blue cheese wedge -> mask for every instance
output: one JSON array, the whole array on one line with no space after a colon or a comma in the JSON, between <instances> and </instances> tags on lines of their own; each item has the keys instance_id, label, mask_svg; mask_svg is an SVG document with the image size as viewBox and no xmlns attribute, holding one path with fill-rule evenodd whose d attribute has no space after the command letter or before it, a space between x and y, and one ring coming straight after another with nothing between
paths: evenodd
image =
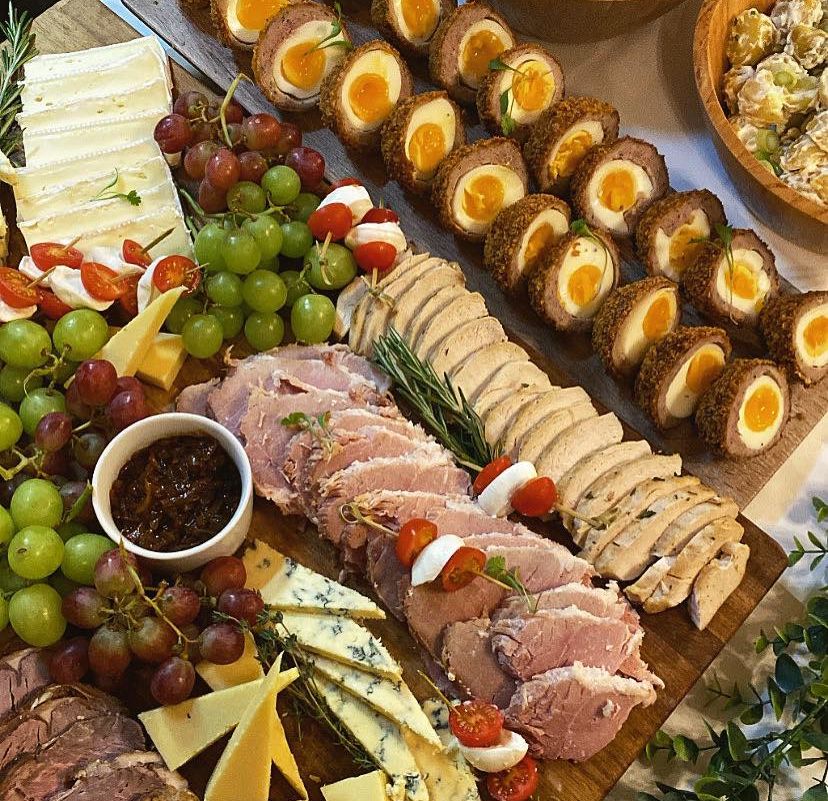
<instances>
[{"instance_id":1,"label":"blue cheese wedge","mask_svg":"<svg viewBox=\"0 0 828 801\"><path fill-rule=\"evenodd\" d=\"M307 568L275 550L258 539L242 558L247 572L247 586L260 591L265 602L281 610L340 615L354 618L385 619L385 614L374 602L357 592Z\"/></svg>"},{"instance_id":2,"label":"blue cheese wedge","mask_svg":"<svg viewBox=\"0 0 828 801\"><path fill-rule=\"evenodd\" d=\"M345 692L335 684L317 676L315 680L316 687L331 711L360 743L367 753L388 775L392 791L388 794L393 797L401 792L411 801L429 801L430 797L423 777L399 727L378 713L368 705ZM434 796L435 801L440 797Z\"/></svg>"},{"instance_id":3,"label":"blue cheese wedge","mask_svg":"<svg viewBox=\"0 0 828 801\"><path fill-rule=\"evenodd\" d=\"M324 657L313 658L315 672L363 701L388 719L400 726L406 728L438 750L442 750L442 744L436 732L411 691L402 679L394 679L378 676L340 663Z\"/></svg>"},{"instance_id":4,"label":"blue cheese wedge","mask_svg":"<svg viewBox=\"0 0 828 801\"><path fill-rule=\"evenodd\" d=\"M384 646L371 632L348 618L335 616L290 612L284 612L282 618L283 626L287 633L295 636L298 643L306 650L329 658L340 663L381 676L399 678L402 672L398 663L393 659Z\"/></svg>"}]
</instances>

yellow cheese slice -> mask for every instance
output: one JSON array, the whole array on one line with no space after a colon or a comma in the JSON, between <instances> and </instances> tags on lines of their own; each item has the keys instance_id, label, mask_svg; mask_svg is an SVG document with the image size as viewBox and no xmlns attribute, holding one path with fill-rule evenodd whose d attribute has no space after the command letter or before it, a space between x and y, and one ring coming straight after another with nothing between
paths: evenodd
<instances>
[{"instance_id":1,"label":"yellow cheese slice","mask_svg":"<svg viewBox=\"0 0 828 801\"><path fill-rule=\"evenodd\" d=\"M321 792L325 801L366 801L389 801L386 790L387 784L387 779L383 771L376 771L360 776L346 779L331 785L323 786Z\"/></svg>"},{"instance_id":2,"label":"yellow cheese slice","mask_svg":"<svg viewBox=\"0 0 828 801\"><path fill-rule=\"evenodd\" d=\"M170 390L187 357L187 353L180 335L165 333L158 333L154 339L149 350L137 370L136 375L142 380L166 391Z\"/></svg>"},{"instance_id":3,"label":"yellow cheese slice","mask_svg":"<svg viewBox=\"0 0 828 801\"><path fill-rule=\"evenodd\" d=\"M234 663L223 665L203 661L196 665L196 671L212 690L221 690L257 680L264 677L264 672L261 664L256 657L256 647L252 636L249 632L245 632L245 647L242 656Z\"/></svg>"},{"instance_id":4,"label":"yellow cheese slice","mask_svg":"<svg viewBox=\"0 0 828 801\"><path fill-rule=\"evenodd\" d=\"M119 376L134 375L153 345L153 341L160 330L173 306L185 291L185 287L177 287L162 294L110 339L96 357L108 360L115 366Z\"/></svg>"},{"instance_id":5,"label":"yellow cheese slice","mask_svg":"<svg viewBox=\"0 0 828 801\"><path fill-rule=\"evenodd\" d=\"M288 744L283 726L277 711L274 717L274 724L271 745L271 757L274 765L298 794L301 799L308 799L308 794L300 774L298 766Z\"/></svg>"},{"instance_id":6,"label":"yellow cheese slice","mask_svg":"<svg viewBox=\"0 0 828 801\"><path fill-rule=\"evenodd\" d=\"M262 682L259 692L244 710L242 717L209 780L204 795L204 801L260 801L268 801L271 773L271 744L275 738L276 714L275 710L281 659L281 654Z\"/></svg>"}]
</instances>

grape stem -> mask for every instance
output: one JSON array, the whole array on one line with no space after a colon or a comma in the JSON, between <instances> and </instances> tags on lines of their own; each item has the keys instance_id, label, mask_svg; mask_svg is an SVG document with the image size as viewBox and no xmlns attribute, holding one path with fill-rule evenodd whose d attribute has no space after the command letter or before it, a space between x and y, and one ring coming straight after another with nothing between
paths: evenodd
<instances>
[{"instance_id":1,"label":"grape stem","mask_svg":"<svg viewBox=\"0 0 828 801\"><path fill-rule=\"evenodd\" d=\"M230 85L221 104L219 114L223 135L228 147L232 150L234 145L231 139L226 119L226 112L235 92L242 80L250 80L250 78L243 73L239 73Z\"/></svg>"}]
</instances>

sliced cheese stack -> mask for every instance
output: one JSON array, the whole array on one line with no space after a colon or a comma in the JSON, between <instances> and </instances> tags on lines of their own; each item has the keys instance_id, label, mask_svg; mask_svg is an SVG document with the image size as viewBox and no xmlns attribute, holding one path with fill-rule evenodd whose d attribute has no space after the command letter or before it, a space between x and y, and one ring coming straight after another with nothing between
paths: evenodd
<instances>
[{"instance_id":1,"label":"sliced cheese stack","mask_svg":"<svg viewBox=\"0 0 828 801\"><path fill-rule=\"evenodd\" d=\"M715 498L715 493L695 479L681 476L681 457L653 454L646 442L623 442L624 429L614 413L600 414L581 387L555 387L522 347L508 340L501 326L488 312L482 296L467 289L459 266L421 253L406 258L378 284L376 292L364 293L350 312L340 311L340 317L350 319L349 344L356 352L370 356L378 339L394 327L420 359L430 362L438 375L447 375L480 416L486 439L514 460L534 464L538 475L551 477L557 485L560 506L577 511L579 519L563 516L582 554L605 577L634 582L627 595L653 613L681 603L691 595L697 578L707 587L704 570L710 564L719 564L716 575L726 571L739 580L719 583L729 591L714 594L703 587L694 595L694 620L704 626L740 581L745 559L726 558L730 544L741 540L742 528L735 520L740 510L730 499Z\"/></svg>"},{"instance_id":2,"label":"sliced cheese stack","mask_svg":"<svg viewBox=\"0 0 828 801\"><path fill-rule=\"evenodd\" d=\"M84 252L95 245L120 247L125 237L147 244L170 228L173 232L153 250L153 255L189 254L192 246L170 171L152 133L158 121L170 112L172 83L167 59L156 38L148 37L76 53L40 55L26 65L21 97L23 108L17 119L22 129L27 167L17 171L16 197L19 227L29 247L41 241L67 242L79 237ZM134 190L142 200L136 207L123 197Z\"/></svg>"}]
</instances>

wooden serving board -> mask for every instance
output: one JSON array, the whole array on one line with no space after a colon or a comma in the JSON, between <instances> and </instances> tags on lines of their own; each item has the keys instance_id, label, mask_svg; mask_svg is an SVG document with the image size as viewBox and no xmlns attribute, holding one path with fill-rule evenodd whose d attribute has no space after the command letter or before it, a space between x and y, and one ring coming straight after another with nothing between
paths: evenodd
<instances>
[{"instance_id":1,"label":"wooden serving board","mask_svg":"<svg viewBox=\"0 0 828 801\"><path fill-rule=\"evenodd\" d=\"M576 382L648 440L655 449L682 454L687 471L701 478L719 491L731 495L743 507L747 505L828 410L828 381L808 390L792 384L792 415L779 443L765 454L741 463L713 456L697 435L690 421L666 434L659 432L634 402L630 384L611 379L592 349L588 335L564 335L555 332L534 314L527 301L517 301L504 295L482 266L482 246L462 242L440 228L428 200L408 194L396 183L387 179L379 154L357 154L345 149L333 132L324 127L317 111L289 117L305 132L305 142L325 155L330 180L350 175L360 175L375 201L381 198L400 214L404 231L417 247L462 264L469 288L483 293L491 313L502 322L510 337L524 345L530 352L542 354L565 384ZM249 53L227 48L214 37L208 9L193 9L182 0L124 0L125 4L153 30L224 91L239 71L252 77ZM342 5L347 26L356 44L380 37L370 25L367 0L343 0ZM235 95L250 112L275 111L254 83L243 81ZM755 333L731 332L736 355L763 356L764 350ZM417 93L431 88L425 65L411 62ZM627 248L624 281L642 277L645 273ZM477 122L475 112L468 112L470 140L487 135ZM697 312L685 304L684 319L691 324L700 322ZM568 93L577 94L579 87L567 85ZM566 75L567 63L561 64Z\"/></svg>"},{"instance_id":2,"label":"wooden serving board","mask_svg":"<svg viewBox=\"0 0 828 801\"><path fill-rule=\"evenodd\" d=\"M746 578L705 632L694 629L684 607L642 619L647 633L642 654L667 685L649 709L636 708L614 742L586 763L548 762L542 766L541 785L536 797L544 801L601 801L783 572L787 559L777 543L746 519L741 519L752 554ZM96 0L62 0L35 22L41 52L71 51L135 38L137 32ZM562 366L550 344L554 337L527 312L507 305L480 269L469 270L469 283L483 290L491 300L494 313L502 318L513 335L528 345L537 360L557 383L571 384L573 374L592 392L587 373L585 343L571 347L573 353ZM339 570L336 551L301 519L284 517L266 501L256 499L250 539L260 538L309 567L334 578ZM292 745L313 800L321 799L318 786L358 772L349 756L314 721L294 716L287 701L281 708ZM388 185L388 201L403 213L404 225L420 245L467 263L479 257L472 248L459 252L453 240L430 225L426 203L411 207L393 185ZM405 626L393 619L369 624L403 666L405 678L420 699L433 693L418 672L422 667L419 653ZM329 133L318 130L307 139L324 152L334 175L356 172L380 180L375 163L352 163ZM183 386L206 380L220 372L220 363L189 360L171 393L150 390L150 402L158 410L167 406ZM196 792L201 793L221 751L222 741L182 769ZM201 48L205 36L190 25L180 42L184 53L197 61L196 41ZM168 35L183 19L168 0L157 1L171 16L160 26ZM182 90L200 87L192 75L173 64L175 84ZM294 793L275 773L271 799L294 799ZM240 99L252 110L267 108L263 100L248 88ZM226 85L236 68L225 67L219 78ZM542 532L559 540L566 536L561 529ZM728 486L699 470L701 476L724 489ZM315 124L311 118L304 127L310 131ZM605 403L612 399L594 392ZM246 801L241 787L238 801ZM151 4L142 2L144 13Z\"/></svg>"}]
</instances>

